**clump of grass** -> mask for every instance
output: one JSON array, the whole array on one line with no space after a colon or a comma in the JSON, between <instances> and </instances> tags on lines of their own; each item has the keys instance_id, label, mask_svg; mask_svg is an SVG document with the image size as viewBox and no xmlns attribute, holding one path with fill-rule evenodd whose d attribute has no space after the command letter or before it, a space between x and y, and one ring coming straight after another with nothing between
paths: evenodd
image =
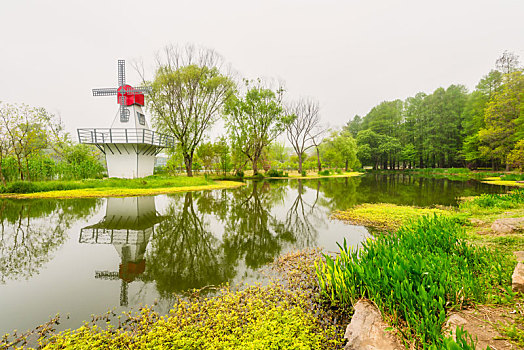
<instances>
[{"instance_id":1,"label":"clump of grass","mask_svg":"<svg viewBox=\"0 0 524 350\"><path fill-rule=\"evenodd\" d=\"M434 208L420 208L409 206L401 206L393 204L383 203L374 204L370 203L365 203L344 211L337 211L332 214L332 217L341 220L354 224L368 226L384 230L389 230L396 229L414 218L430 214L438 214L447 215L451 212L445 210Z\"/></svg>"},{"instance_id":2,"label":"clump of grass","mask_svg":"<svg viewBox=\"0 0 524 350\"><path fill-rule=\"evenodd\" d=\"M352 305L361 298L371 299L377 304L389 323L397 328L406 341L418 347L431 348L440 348L449 342L442 334L442 328L448 311L481 302L495 301L494 295L504 286L509 285L513 266L512 261L502 254L485 248L472 246L465 241L464 229L454 218L434 215L433 217L423 217L391 234L377 236L375 240L366 242L358 252L352 252L345 243L341 248L340 255L335 259L325 256L326 262L317 264L317 274L321 290L325 298L337 305Z\"/></svg>"},{"instance_id":3,"label":"clump of grass","mask_svg":"<svg viewBox=\"0 0 524 350\"><path fill-rule=\"evenodd\" d=\"M477 212L482 211L485 209L507 209L516 208L520 205L524 203L524 189L518 189L514 191L506 194L482 194L479 196L467 199L460 203L459 208L462 210L468 210L473 212Z\"/></svg>"},{"instance_id":4,"label":"clump of grass","mask_svg":"<svg viewBox=\"0 0 524 350\"><path fill-rule=\"evenodd\" d=\"M501 179L507 181L524 181L524 174L506 174L502 176L501 175Z\"/></svg>"}]
</instances>

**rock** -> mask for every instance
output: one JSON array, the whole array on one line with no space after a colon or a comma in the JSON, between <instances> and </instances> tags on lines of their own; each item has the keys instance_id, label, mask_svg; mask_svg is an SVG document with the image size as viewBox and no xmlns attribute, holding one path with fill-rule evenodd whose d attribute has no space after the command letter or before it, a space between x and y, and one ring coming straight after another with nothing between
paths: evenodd
<instances>
[{"instance_id":1,"label":"rock","mask_svg":"<svg viewBox=\"0 0 524 350\"><path fill-rule=\"evenodd\" d=\"M371 301L365 300L360 300L354 305L355 312L346 330L345 338L349 340L343 350L399 350L404 349L394 335L385 329L389 326L383 321L379 310Z\"/></svg>"},{"instance_id":2,"label":"rock","mask_svg":"<svg viewBox=\"0 0 524 350\"><path fill-rule=\"evenodd\" d=\"M515 251L514 254L516 258L517 262L524 262L524 251Z\"/></svg>"},{"instance_id":3,"label":"rock","mask_svg":"<svg viewBox=\"0 0 524 350\"><path fill-rule=\"evenodd\" d=\"M453 314L449 316L448 320L447 320L443 329L443 334L444 336L448 336L451 334L456 341L456 331L457 327L464 327L467 323L466 319L465 319L458 314Z\"/></svg>"},{"instance_id":4,"label":"rock","mask_svg":"<svg viewBox=\"0 0 524 350\"><path fill-rule=\"evenodd\" d=\"M511 233L517 231L524 230L524 217L520 217L522 218L507 218L499 219L494 221L491 227L494 232L498 233Z\"/></svg>"},{"instance_id":5,"label":"rock","mask_svg":"<svg viewBox=\"0 0 524 350\"><path fill-rule=\"evenodd\" d=\"M524 263L522 262L518 262L516 266L512 275L512 290L515 292L520 292L524 293Z\"/></svg>"}]
</instances>

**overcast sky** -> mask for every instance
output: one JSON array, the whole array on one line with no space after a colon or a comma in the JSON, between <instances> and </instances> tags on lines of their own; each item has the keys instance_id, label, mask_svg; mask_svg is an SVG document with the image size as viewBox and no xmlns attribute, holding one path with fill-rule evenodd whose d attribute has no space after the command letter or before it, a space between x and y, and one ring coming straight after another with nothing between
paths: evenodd
<instances>
[{"instance_id":1,"label":"overcast sky","mask_svg":"<svg viewBox=\"0 0 524 350\"><path fill-rule=\"evenodd\" d=\"M130 65L133 60L143 60L147 67L152 67L155 53L167 44L183 45L191 43L215 49L242 75L249 78L270 77L284 81L289 97L310 96L319 100L324 121L332 126L342 125L356 114L363 115L381 101L411 96L420 91L430 92L441 86L463 84L471 91L482 76L494 67L495 61L506 49L524 58L524 0L408 1L261 0L124 1L99 0L79 1L4 0L0 8L0 101L41 106L56 114L60 113L69 131L74 132L79 127L109 127L118 108L115 97L92 97L91 88L117 86L117 59L125 59L127 63L127 82L135 86L140 80Z\"/></svg>"}]
</instances>

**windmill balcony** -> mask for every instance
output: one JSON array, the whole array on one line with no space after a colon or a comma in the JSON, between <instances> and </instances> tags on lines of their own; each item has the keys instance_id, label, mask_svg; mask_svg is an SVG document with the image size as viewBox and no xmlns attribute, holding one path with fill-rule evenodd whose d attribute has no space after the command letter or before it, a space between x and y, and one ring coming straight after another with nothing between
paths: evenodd
<instances>
[{"instance_id":1,"label":"windmill balcony","mask_svg":"<svg viewBox=\"0 0 524 350\"><path fill-rule=\"evenodd\" d=\"M147 129L125 128L85 128L83 129L78 129L78 135L80 143L91 144L142 144L155 146L165 148L174 147L174 137Z\"/></svg>"}]
</instances>

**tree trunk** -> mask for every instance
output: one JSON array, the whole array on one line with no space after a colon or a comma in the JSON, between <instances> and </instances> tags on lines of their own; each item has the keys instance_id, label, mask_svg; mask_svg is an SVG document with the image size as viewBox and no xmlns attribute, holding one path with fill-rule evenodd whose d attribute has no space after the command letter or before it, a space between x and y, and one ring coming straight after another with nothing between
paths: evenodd
<instances>
[{"instance_id":1,"label":"tree trunk","mask_svg":"<svg viewBox=\"0 0 524 350\"><path fill-rule=\"evenodd\" d=\"M255 156L254 155L252 164L253 172L253 176L257 175L258 173L258 158L259 157Z\"/></svg>"},{"instance_id":2,"label":"tree trunk","mask_svg":"<svg viewBox=\"0 0 524 350\"><path fill-rule=\"evenodd\" d=\"M301 174L302 172L302 153L299 153L298 156L298 173Z\"/></svg>"},{"instance_id":3,"label":"tree trunk","mask_svg":"<svg viewBox=\"0 0 524 350\"><path fill-rule=\"evenodd\" d=\"M186 173L188 177L193 177L192 166L192 162L193 160L191 156L187 154L185 155L184 156L184 162L186 170Z\"/></svg>"},{"instance_id":4,"label":"tree trunk","mask_svg":"<svg viewBox=\"0 0 524 350\"><path fill-rule=\"evenodd\" d=\"M348 172L348 164L349 162L346 158L345 163L345 171Z\"/></svg>"},{"instance_id":5,"label":"tree trunk","mask_svg":"<svg viewBox=\"0 0 524 350\"><path fill-rule=\"evenodd\" d=\"M321 170L322 172L322 164L321 164L319 148L316 146L315 145L317 156L317 164L319 173Z\"/></svg>"}]
</instances>

